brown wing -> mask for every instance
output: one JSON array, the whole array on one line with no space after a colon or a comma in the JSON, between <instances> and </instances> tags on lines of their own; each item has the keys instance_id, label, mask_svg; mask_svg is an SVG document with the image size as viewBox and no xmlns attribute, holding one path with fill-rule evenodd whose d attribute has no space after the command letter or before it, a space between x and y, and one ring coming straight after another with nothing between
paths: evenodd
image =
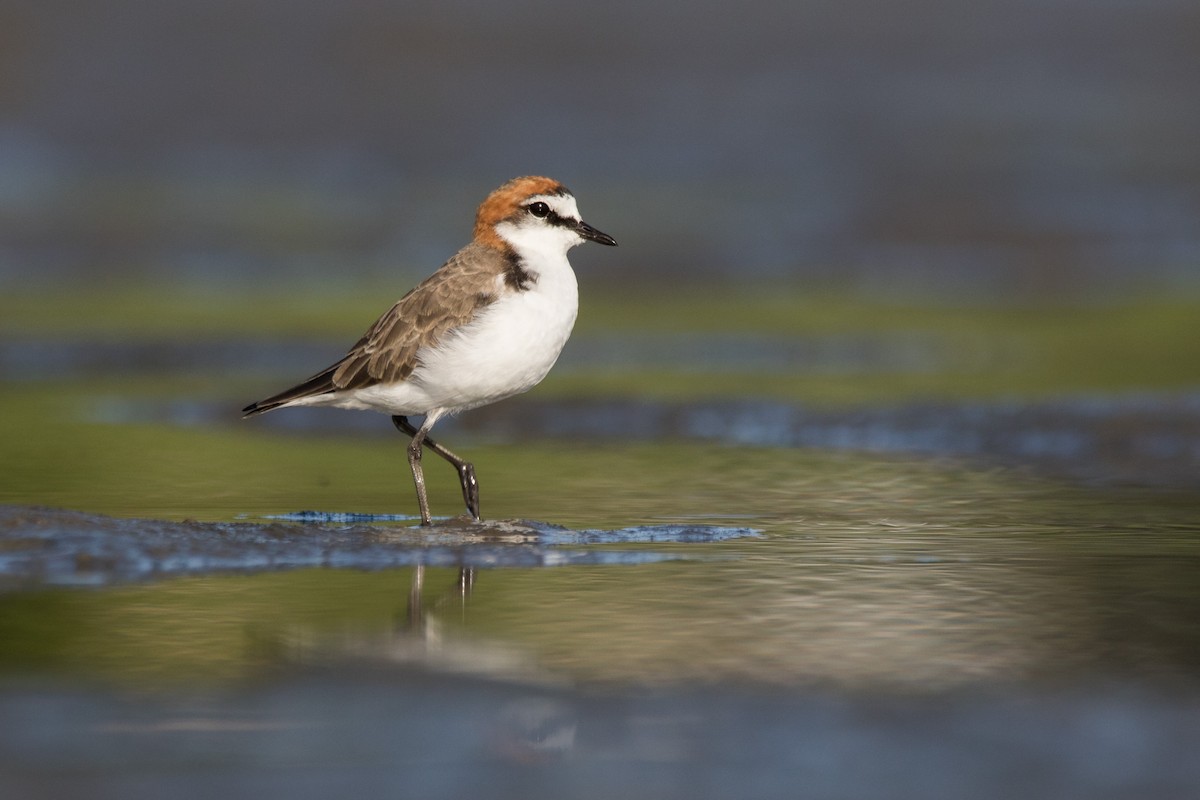
<instances>
[{"instance_id":1,"label":"brown wing","mask_svg":"<svg viewBox=\"0 0 1200 800\"><path fill-rule=\"evenodd\" d=\"M493 248L472 244L461 250L440 268L405 295L373 324L341 360L294 387L243 409L246 416L270 410L304 397L407 379L419 363L417 354L420 347L434 344L448 332L469 322L479 310L495 301L500 283L495 279L510 267L503 253Z\"/></svg>"}]
</instances>

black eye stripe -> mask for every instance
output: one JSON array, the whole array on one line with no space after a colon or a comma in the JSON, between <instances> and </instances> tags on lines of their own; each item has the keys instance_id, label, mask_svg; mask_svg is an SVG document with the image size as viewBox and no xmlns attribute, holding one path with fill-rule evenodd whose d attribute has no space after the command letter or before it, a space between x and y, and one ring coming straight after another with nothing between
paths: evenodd
<instances>
[{"instance_id":1,"label":"black eye stripe","mask_svg":"<svg viewBox=\"0 0 1200 800\"><path fill-rule=\"evenodd\" d=\"M547 224L556 226L572 228L577 227L577 221L566 218L560 215L543 202L538 201L526 206L527 210L534 216L544 220Z\"/></svg>"}]
</instances>

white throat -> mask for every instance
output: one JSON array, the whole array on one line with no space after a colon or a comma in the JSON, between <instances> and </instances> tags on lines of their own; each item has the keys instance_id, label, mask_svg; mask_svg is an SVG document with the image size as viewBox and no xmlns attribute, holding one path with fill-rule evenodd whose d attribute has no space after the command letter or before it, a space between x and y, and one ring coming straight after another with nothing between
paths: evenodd
<instances>
[{"instance_id":1,"label":"white throat","mask_svg":"<svg viewBox=\"0 0 1200 800\"><path fill-rule=\"evenodd\" d=\"M555 265L569 266L566 259L567 253L571 248L583 242L582 238L575 232L564 228L519 226L504 221L496 226L497 234L509 244L522 260L524 267L540 272Z\"/></svg>"}]
</instances>

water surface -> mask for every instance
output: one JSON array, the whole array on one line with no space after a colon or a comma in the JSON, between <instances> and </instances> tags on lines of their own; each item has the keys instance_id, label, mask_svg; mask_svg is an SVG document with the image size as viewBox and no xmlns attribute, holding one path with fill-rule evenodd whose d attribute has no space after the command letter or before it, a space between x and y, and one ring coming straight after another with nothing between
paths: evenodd
<instances>
[{"instance_id":1,"label":"water surface","mask_svg":"<svg viewBox=\"0 0 1200 800\"><path fill-rule=\"evenodd\" d=\"M941 690L981 681L1034 683L1134 677L1151 683L1190 678L1200 669L1200 593L1193 578L1200 563L1200 509L1195 496L1148 489L1089 489L1002 468L789 450L679 446L613 446L583 459L579 448L527 448L502 471L483 496L501 516L512 507L540 507L554 519L587 519L608 527L581 534L543 527L519 536L466 536L460 527L428 534L394 519L370 524L303 514L274 519L228 523L127 521L89 539L72 539L63 531L104 527L95 520L48 520L60 558L41 574L42 582L70 582L72 563L81 580L117 586L102 593L47 589L3 598L11 608L7 670L21 672L31 650L49 667L88 677L177 680L181 674L240 681L307 655L297 640L331 658L344 646L384 657L398 635L391 621L404 617L416 567L441 567L422 578L427 591L451 591L457 566L480 567L472 591L445 620L434 612L442 639L518 652L540 671L572 681L671 684L698 681ZM357 495L365 508L406 500L390 480ZM447 474L433 507L457 511L452 476ZM10 525L8 564L15 564L17 535L39 523L14 518ZM71 643L59 652L39 644L50 630ZM388 469L402 484L402 465L396 453ZM352 571L294 569L315 565L355 567ZM37 581L37 571L14 569L14 578ZM166 580L189 570L218 574ZM707 530L726 535L684 536L679 532ZM643 526L631 533L618 527L633 519ZM121 589L121 582L165 579ZM142 568L118 568L123 557Z\"/></svg>"},{"instance_id":2,"label":"water surface","mask_svg":"<svg viewBox=\"0 0 1200 800\"><path fill-rule=\"evenodd\" d=\"M783 302L770 334L579 335L577 359L537 393L439 427L439 436L477 463L485 518L515 523L478 528L451 520L463 510L453 471L433 460L426 469L438 528L420 530L402 442L384 418L331 411L284 413L242 423L235 410L313 360L313 345L279 349L123 332L105 341L91 330L12 335L0 350L10 380L0 396L0 714L0 793L15 796L251 796L265 785L294 797L327 796L329 786L454 798L505 785L518 796L655 797L793 796L798 780L820 796L867 796L885 784L899 797L1188 797L1200 782L1183 744L1200 738L1200 502L1196 375L1187 313L1103 312L1107 333L1063 332L1054 313L1032 314L1017 331L999 323L899 314L864 335L802 334L787 327ZM666 305L667 319L709 318Z\"/></svg>"}]
</instances>

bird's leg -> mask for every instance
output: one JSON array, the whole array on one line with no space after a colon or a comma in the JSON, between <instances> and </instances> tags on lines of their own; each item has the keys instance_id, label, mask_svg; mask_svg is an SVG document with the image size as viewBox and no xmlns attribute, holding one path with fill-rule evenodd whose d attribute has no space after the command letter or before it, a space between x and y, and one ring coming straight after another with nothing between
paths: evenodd
<instances>
[{"instance_id":1,"label":"bird's leg","mask_svg":"<svg viewBox=\"0 0 1200 800\"><path fill-rule=\"evenodd\" d=\"M469 513L476 522L480 521L479 489L473 464L465 460L427 436L421 435L423 444L454 466L458 474L465 504ZM401 431L414 436L414 443L418 434L429 430L424 426L420 429L415 428L404 416L392 416L393 424ZM417 466L413 468L414 480L418 482L418 492L419 500L425 496L423 475L418 479L420 455L418 451ZM427 520L427 505L423 504L423 524L430 524ZM412 464L412 451L410 446L410 467Z\"/></svg>"},{"instance_id":2,"label":"bird's leg","mask_svg":"<svg viewBox=\"0 0 1200 800\"><path fill-rule=\"evenodd\" d=\"M422 446L427 430L424 426L413 431L413 437L407 449L410 468L414 481L421 515L422 525L427 526L432 524L427 497L425 482L421 463L422 451ZM403 416L394 419L404 420Z\"/></svg>"},{"instance_id":3,"label":"bird's leg","mask_svg":"<svg viewBox=\"0 0 1200 800\"><path fill-rule=\"evenodd\" d=\"M458 474L465 504L474 521L480 521L479 489L473 464L463 459L432 439L425 438L424 443L434 452L451 464L456 470Z\"/></svg>"}]
</instances>

